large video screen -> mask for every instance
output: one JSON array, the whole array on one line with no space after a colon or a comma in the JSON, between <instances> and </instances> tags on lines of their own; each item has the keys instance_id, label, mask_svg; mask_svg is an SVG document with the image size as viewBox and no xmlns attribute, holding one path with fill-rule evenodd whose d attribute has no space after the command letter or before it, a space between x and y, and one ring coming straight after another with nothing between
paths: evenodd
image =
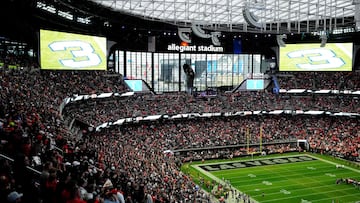
<instances>
[{"instance_id":1,"label":"large video screen","mask_svg":"<svg viewBox=\"0 0 360 203\"><path fill-rule=\"evenodd\" d=\"M315 44L287 44L286 47L280 47L279 60L279 70L282 71L352 71L353 51L353 43L326 43L326 47L320 47L320 43Z\"/></svg>"},{"instance_id":2,"label":"large video screen","mask_svg":"<svg viewBox=\"0 0 360 203\"><path fill-rule=\"evenodd\" d=\"M102 37L93 36L69 33L55 31L45 30L40 30L40 57L41 69L60 70L106 70L107 65L106 60L106 38Z\"/></svg>"}]
</instances>

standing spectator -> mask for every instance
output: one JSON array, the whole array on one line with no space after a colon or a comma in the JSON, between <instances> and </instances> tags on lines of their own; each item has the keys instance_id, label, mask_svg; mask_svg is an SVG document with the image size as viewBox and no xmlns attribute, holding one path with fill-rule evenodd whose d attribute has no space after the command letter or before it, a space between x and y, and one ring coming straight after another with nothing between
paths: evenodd
<instances>
[{"instance_id":1,"label":"standing spectator","mask_svg":"<svg viewBox=\"0 0 360 203\"><path fill-rule=\"evenodd\" d=\"M26 167L30 165L30 163L29 158L23 154L17 154L14 161L14 172L15 182L19 189L23 194L22 198L24 202L31 202L36 203L35 199L39 198L34 185L34 180L33 173Z\"/></svg>"},{"instance_id":2,"label":"standing spectator","mask_svg":"<svg viewBox=\"0 0 360 203\"><path fill-rule=\"evenodd\" d=\"M194 86L193 88L194 84L194 80L195 74L193 70L190 66L191 65L185 64L183 65L183 69L186 75L186 90L191 96Z\"/></svg>"},{"instance_id":3,"label":"standing spectator","mask_svg":"<svg viewBox=\"0 0 360 203\"><path fill-rule=\"evenodd\" d=\"M81 199L80 196L80 192L78 187L76 186L77 187L73 187L70 193L70 199L65 203L86 203L86 201Z\"/></svg>"}]
</instances>

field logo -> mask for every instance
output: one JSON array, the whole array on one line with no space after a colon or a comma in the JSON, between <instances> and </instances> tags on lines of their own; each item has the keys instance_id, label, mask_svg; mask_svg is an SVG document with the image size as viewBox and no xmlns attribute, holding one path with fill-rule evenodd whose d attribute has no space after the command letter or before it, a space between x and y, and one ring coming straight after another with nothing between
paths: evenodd
<instances>
[{"instance_id":1,"label":"field logo","mask_svg":"<svg viewBox=\"0 0 360 203\"><path fill-rule=\"evenodd\" d=\"M245 161L228 163L218 164L200 165L199 167L206 171L214 171L241 168L270 165L281 164L291 163L309 161L317 160L317 159L307 156L295 156L293 157L286 157L278 158L266 159L250 161ZM254 174L249 174L248 176L252 175Z\"/></svg>"}]
</instances>

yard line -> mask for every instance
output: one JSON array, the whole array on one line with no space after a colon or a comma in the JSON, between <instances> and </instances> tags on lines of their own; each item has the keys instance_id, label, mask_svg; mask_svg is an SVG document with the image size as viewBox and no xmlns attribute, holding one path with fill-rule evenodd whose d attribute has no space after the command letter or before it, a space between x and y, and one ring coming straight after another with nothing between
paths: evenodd
<instances>
[{"instance_id":1,"label":"yard line","mask_svg":"<svg viewBox=\"0 0 360 203\"><path fill-rule=\"evenodd\" d=\"M256 175L256 177L252 178L248 178L244 180L244 177L240 177L232 178L233 181L230 182L235 184L235 183L237 184L249 182L250 180L252 181L256 181L265 179L269 181L278 179L278 177L275 177L269 178L267 174L263 174L261 175ZM311 173L306 173L305 176L310 176L313 177L311 178L324 176L324 174L329 172L328 170L320 171L319 169L319 171ZM299 174L293 174L291 175L282 175L281 177L288 179L295 177L299 177ZM345 176L350 172L343 171L341 172L336 172L337 177L338 176L344 174L343 176ZM301 173L301 171L297 171L295 172ZM316 174L319 173L319 175L313 175ZM282 182L280 181L275 181L278 182ZM222 175L220 174L219 174L220 176ZM239 179L241 180L238 180Z\"/></svg>"},{"instance_id":2,"label":"yard line","mask_svg":"<svg viewBox=\"0 0 360 203\"><path fill-rule=\"evenodd\" d=\"M285 185L281 187L275 187L275 188L282 189L286 189L292 193L295 193L299 191L305 190L309 190L309 188L297 189L291 189L293 190L287 189L287 186L289 186L289 185ZM311 187L311 189L315 189L314 190L326 187L328 186L324 185L323 186ZM278 194L281 192L273 192L271 193L266 193L266 195ZM253 197L259 197L262 195L253 195ZM268 188L270 189L274 189L274 188L273 186L272 188ZM262 189L261 191L267 191L263 189ZM344 188L345 191L345 189L347 190L348 188Z\"/></svg>"},{"instance_id":3,"label":"yard line","mask_svg":"<svg viewBox=\"0 0 360 203\"><path fill-rule=\"evenodd\" d=\"M283 182L289 182L289 179L284 180L278 181L273 182L271 183L277 184ZM306 181L308 182L301 184L303 185L315 183L317 183L320 181ZM252 184L247 184L250 186L264 185L262 184L264 183L256 183ZM257 181L262 181L262 180L271 182L271 179L262 179ZM239 184L235 184L233 183L237 183L232 181L231 180L231 185L237 185ZM300 185L297 183L295 184L287 184L288 186L295 185ZM250 182L254 182L252 181L247 181ZM284 185L281 186L284 187Z\"/></svg>"},{"instance_id":4,"label":"yard line","mask_svg":"<svg viewBox=\"0 0 360 203\"><path fill-rule=\"evenodd\" d=\"M283 167L284 168L280 168L280 170L291 170L293 172L300 173L304 173L312 175L313 174L318 174L326 172L330 172L338 174L345 174L351 172L346 170L341 169L337 169L335 172L334 169L329 167L315 170L292 170L288 168L286 169ZM227 176L231 177L235 177L236 180L238 178L236 177L248 176L250 173L256 175L253 179L264 176L268 176L268 174L263 172L263 171L265 167L258 171L252 170L251 172L247 171L243 171L235 173L227 172L226 175L224 173L224 177L228 177ZM290 177L291 177L295 175L296 174L290 174L285 176ZM222 172L218 172L214 174L222 174ZM269 173L272 174L273 174L273 172ZM257 174L260 173L262 174Z\"/></svg>"},{"instance_id":5,"label":"yard line","mask_svg":"<svg viewBox=\"0 0 360 203\"><path fill-rule=\"evenodd\" d=\"M300 184L292 184L288 185L289 184L277 187L269 187L269 190L278 189L285 189L289 186L298 185ZM307 187L300 189L291 189L291 191L289 192L295 193L299 191L305 190L309 190L309 188L305 188ZM311 187L311 189L317 189L329 187L326 185L321 185L323 186ZM276 194L280 192L275 192L277 193L266 193L269 194ZM253 197L259 196L261 195L256 195ZM263 189L262 189L262 191L267 191Z\"/></svg>"},{"instance_id":6,"label":"yard line","mask_svg":"<svg viewBox=\"0 0 360 203\"><path fill-rule=\"evenodd\" d=\"M266 202L279 202L279 200L287 200L295 198L304 197L304 195L299 195L293 196L294 195L282 198L279 198L268 200L261 201L261 203ZM340 191L353 190L353 188L348 188L340 190L335 190L334 192L334 190L322 192L313 193L310 195L316 195L329 193L333 193L337 191L339 192ZM349 195L347 196L353 196L353 194ZM306 200L308 200L312 202L312 200L308 199Z\"/></svg>"}]
</instances>

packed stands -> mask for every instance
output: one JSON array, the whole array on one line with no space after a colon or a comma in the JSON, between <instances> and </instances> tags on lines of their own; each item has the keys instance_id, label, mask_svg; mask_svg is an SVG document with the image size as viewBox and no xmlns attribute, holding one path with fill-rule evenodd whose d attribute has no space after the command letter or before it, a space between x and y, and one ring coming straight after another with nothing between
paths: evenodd
<instances>
[{"instance_id":1,"label":"packed stands","mask_svg":"<svg viewBox=\"0 0 360 203\"><path fill-rule=\"evenodd\" d=\"M360 86L359 81L355 78L359 78L359 72L280 72L276 74L279 81L280 88L285 89L301 89L318 90L322 89L339 90L359 90Z\"/></svg>"},{"instance_id":2,"label":"packed stands","mask_svg":"<svg viewBox=\"0 0 360 203\"><path fill-rule=\"evenodd\" d=\"M1 153L11 159L1 158L0 183L0 202L9 202L8 195L15 190L22 195L23 202L95 202L100 199L111 200L114 196L127 202L142 202L149 197L155 202L176 202L187 201L208 202L211 196L203 191L194 189L196 185L188 175L179 170L183 161L240 156L250 153L245 149L245 143L259 144L260 140L260 128L264 152L273 153L298 150L293 140L300 139L308 139L312 152L326 153L355 161L359 159L359 119L345 116L307 115L261 115L168 120L161 119L152 121L127 123L123 125L95 130L95 126L105 122L114 121L120 118L131 118L148 115L174 115L184 113L229 112L259 110L269 111L278 109L309 110L325 110L337 112L360 112L359 98L349 95L295 95L276 95L266 92L250 92L222 93L211 99L197 99L185 93L165 93L161 95L139 94L122 98L117 97L89 99L74 102L60 108L65 98L75 95L94 95L105 92L124 93L129 91L124 84L121 76L104 71L41 71L37 68L12 69L2 68L0 72L1 81L0 144ZM324 75L324 83L311 79L321 77L313 73L299 73L292 76L298 78L296 85L303 88L333 88L338 86L338 73L332 78L328 73ZM359 88L356 78L358 72L343 77L344 87ZM250 148L251 152L259 151L259 145L255 145ZM164 154L165 150L172 150L173 154ZM39 173L28 170L28 166Z\"/></svg>"}]
</instances>

